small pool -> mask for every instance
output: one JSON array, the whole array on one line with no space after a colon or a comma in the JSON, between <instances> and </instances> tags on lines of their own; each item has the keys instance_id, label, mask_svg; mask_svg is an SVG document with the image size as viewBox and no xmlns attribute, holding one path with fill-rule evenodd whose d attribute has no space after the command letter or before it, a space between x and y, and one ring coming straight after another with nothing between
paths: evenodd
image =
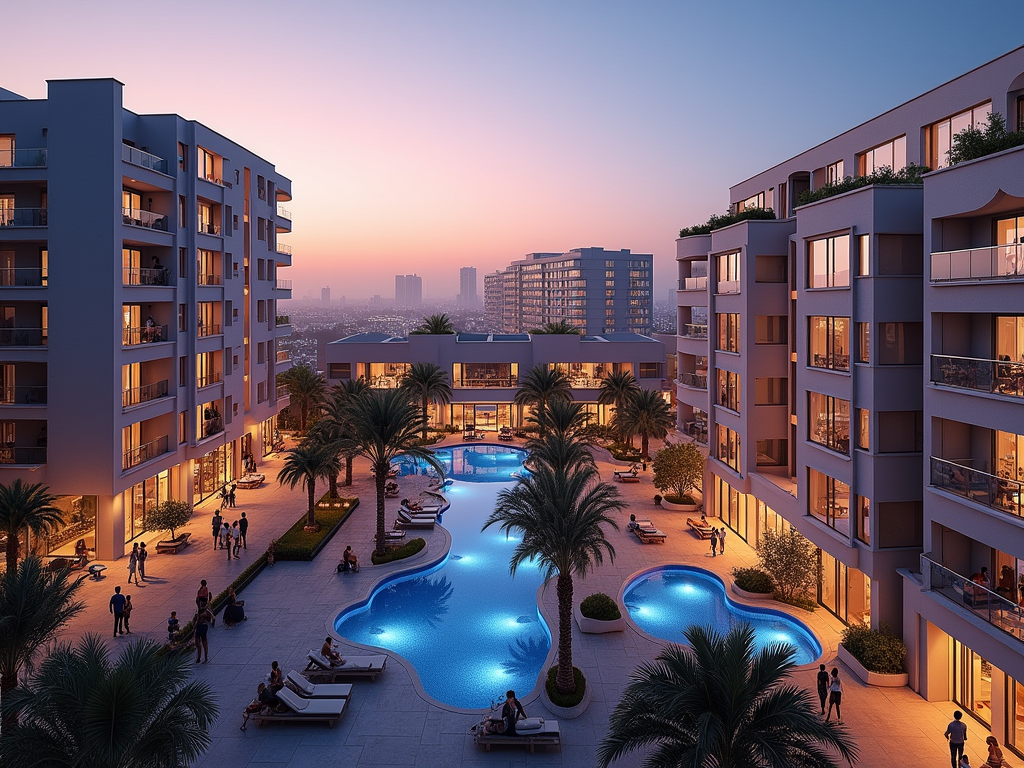
<instances>
[{"instance_id":1,"label":"small pool","mask_svg":"<svg viewBox=\"0 0 1024 768\"><path fill-rule=\"evenodd\" d=\"M468 709L484 708L510 688L524 695L534 688L551 646L551 635L537 607L536 593L543 580L537 567L520 567L514 580L508 574L509 557L517 539L507 539L497 526L481 531L484 521L494 509L498 493L517 482L512 473L520 471L527 453L513 447L477 444L436 451L452 483L443 490L451 504L441 520L453 539L448 557L438 565L396 576L380 584L368 599L339 613L334 625L339 635L356 643L380 647L401 655L414 666L425 694L445 705ZM412 462L402 464L402 474L422 473L424 468Z\"/></svg>"},{"instance_id":2,"label":"small pool","mask_svg":"<svg viewBox=\"0 0 1024 768\"><path fill-rule=\"evenodd\" d=\"M633 621L644 631L653 636L676 643L686 643L682 633L690 625L710 625L723 634L739 623L749 623L755 630L755 648L760 649L771 644L786 643L795 648L794 663L800 665L814 663L823 653L822 647L813 633L803 623L780 611L737 604L727 597L724 584L718 576L706 570L680 565L658 567L633 579L624 589L623 602Z\"/></svg>"}]
</instances>

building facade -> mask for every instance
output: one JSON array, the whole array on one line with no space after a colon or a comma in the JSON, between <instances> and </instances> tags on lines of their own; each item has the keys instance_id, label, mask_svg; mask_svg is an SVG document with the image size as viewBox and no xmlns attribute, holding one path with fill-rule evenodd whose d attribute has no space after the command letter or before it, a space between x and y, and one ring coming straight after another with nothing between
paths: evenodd
<instances>
[{"instance_id":1,"label":"building facade","mask_svg":"<svg viewBox=\"0 0 1024 768\"><path fill-rule=\"evenodd\" d=\"M49 486L69 524L50 538L27 541L28 550L42 555L71 553L79 537L103 559L119 558L143 532L147 513L166 498L198 502L240 474L244 455L264 456L274 441L277 412L288 400L275 387L276 375L291 364L277 342L289 329L277 314L277 301L290 298L291 284L277 275L292 262L291 248L277 238L291 231L291 215L278 204L291 200L291 184L273 165L205 126L174 115L137 115L122 107L122 84L112 79L49 81L47 99L31 100L0 90L0 349L2 377L0 483L19 478Z\"/></svg>"},{"instance_id":2,"label":"building facade","mask_svg":"<svg viewBox=\"0 0 1024 768\"><path fill-rule=\"evenodd\" d=\"M460 290L457 305L469 308L478 306L477 283L477 269L474 267L462 267L460 270Z\"/></svg>"},{"instance_id":3,"label":"building facade","mask_svg":"<svg viewBox=\"0 0 1024 768\"><path fill-rule=\"evenodd\" d=\"M990 111L1001 113L1010 130L1024 130L1024 54L1022 47L730 188L731 209L772 208L777 220L750 220L677 241L678 285L677 393L680 427L709 445L706 507L751 544L767 529L796 528L818 547L822 571L817 600L846 623L888 624L904 635L911 686L929 700L953 700L1019 753L1024 752L1024 674L1024 615L1019 607L1024 587L1024 261L1024 147L948 167L947 153L960 129L985 125ZM898 170L911 163L934 169L919 184L871 185L809 202L800 193L886 166Z\"/></svg>"},{"instance_id":4,"label":"building facade","mask_svg":"<svg viewBox=\"0 0 1024 768\"><path fill-rule=\"evenodd\" d=\"M653 256L649 254L634 254L627 249L612 251L599 248L578 248L564 254L534 253L512 264L503 271L485 277L485 311L489 320L498 324L493 329L506 333L528 332L546 325L563 321L590 335L625 332L648 335L652 332L653 310L652 290Z\"/></svg>"},{"instance_id":5,"label":"building facade","mask_svg":"<svg viewBox=\"0 0 1024 768\"><path fill-rule=\"evenodd\" d=\"M395 307L401 307L414 308L422 305L422 278L416 275L396 275L395 280Z\"/></svg>"}]
</instances>

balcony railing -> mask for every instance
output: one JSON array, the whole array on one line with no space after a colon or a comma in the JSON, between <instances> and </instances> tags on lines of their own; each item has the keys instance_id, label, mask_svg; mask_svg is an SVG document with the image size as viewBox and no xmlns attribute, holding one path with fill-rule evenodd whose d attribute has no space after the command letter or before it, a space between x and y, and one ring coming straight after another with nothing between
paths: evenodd
<instances>
[{"instance_id":1,"label":"balcony railing","mask_svg":"<svg viewBox=\"0 0 1024 768\"><path fill-rule=\"evenodd\" d=\"M924 584L935 593L966 609L989 624L1013 636L1018 640L1024 640L1024 610L1013 600L987 587L932 560L925 555L921 555L921 568Z\"/></svg>"},{"instance_id":2,"label":"balcony railing","mask_svg":"<svg viewBox=\"0 0 1024 768\"><path fill-rule=\"evenodd\" d=\"M680 335L685 338L696 339L707 339L708 335L708 328L707 324L684 324L683 331Z\"/></svg>"},{"instance_id":3,"label":"balcony railing","mask_svg":"<svg viewBox=\"0 0 1024 768\"><path fill-rule=\"evenodd\" d=\"M135 165L166 174L167 164L165 160L157 156L126 144L122 144L122 157L124 161Z\"/></svg>"},{"instance_id":4,"label":"balcony railing","mask_svg":"<svg viewBox=\"0 0 1024 768\"><path fill-rule=\"evenodd\" d=\"M202 234L217 235L221 235L221 226L218 222L206 221L200 219L198 223L198 232Z\"/></svg>"},{"instance_id":5,"label":"balcony railing","mask_svg":"<svg viewBox=\"0 0 1024 768\"><path fill-rule=\"evenodd\" d=\"M292 220L292 213L281 206L279 204L277 207L277 216L283 219L290 221Z\"/></svg>"},{"instance_id":6,"label":"balcony railing","mask_svg":"<svg viewBox=\"0 0 1024 768\"><path fill-rule=\"evenodd\" d=\"M42 446L6 446L0 448L0 464L31 465L46 464L46 447Z\"/></svg>"},{"instance_id":7,"label":"balcony railing","mask_svg":"<svg viewBox=\"0 0 1024 768\"><path fill-rule=\"evenodd\" d=\"M125 225L145 228L162 231L167 231L167 215L148 211L130 208L123 208L123 222Z\"/></svg>"},{"instance_id":8,"label":"balcony railing","mask_svg":"<svg viewBox=\"0 0 1024 768\"><path fill-rule=\"evenodd\" d=\"M202 428L203 432L201 439L203 439L224 431L223 421L220 416L215 416L203 420L203 424Z\"/></svg>"},{"instance_id":9,"label":"balcony railing","mask_svg":"<svg viewBox=\"0 0 1024 768\"><path fill-rule=\"evenodd\" d=\"M221 276L216 274L199 274L197 277L197 285L216 286L222 285L223 281Z\"/></svg>"},{"instance_id":10,"label":"balcony railing","mask_svg":"<svg viewBox=\"0 0 1024 768\"><path fill-rule=\"evenodd\" d=\"M0 347L31 347L46 346L47 342L48 330L45 328L28 328L16 327L14 328L0 328Z\"/></svg>"},{"instance_id":11,"label":"balcony railing","mask_svg":"<svg viewBox=\"0 0 1024 768\"><path fill-rule=\"evenodd\" d=\"M482 378L473 378L463 377L454 379L452 384L453 388L516 388L518 385L518 377Z\"/></svg>"},{"instance_id":12,"label":"balcony railing","mask_svg":"<svg viewBox=\"0 0 1024 768\"><path fill-rule=\"evenodd\" d=\"M46 148L29 148L27 149L10 149L0 150L0 169L5 168L42 168L47 166L47 152Z\"/></svg>"},{"instance_id":13,"label":"balcony railing","mask_svg":"<svg viewBox=\"0 0 1024 768\"><path fill-rule=\"evenodd\" d=\"M214 372L203 376L197 377L197 387L201 389L212 385L221 382L223 378L222 372Z\"/></svg>"},{"instance_id":14,"label":"balcony railing","mask_svg":"<svg viewBox=\"0 0 1024 768\"><path fill-rule=\"evenodd\" d=\"M931 354L931 382L940 385L1014 397L1024 398L1024 364L1007 361L960 357Z\"/></svg>"},{"instance_id":15,"label":"balcony railing","mask_svg":"<svg viewBox=\"0 0 1024 768\"><path fill-rule=\"evenodd\" d=\"M681 279L678 286L679 290L707 290L707 276L700 276Z\"/></svg>"},{"instance_id":16,"label":"balcony railing","mask_svg":"<svg viewBox=\"0 0 1024 768\"><path fill-rule=\"evenodd\" d=\"M275 325L278 327L290 325L290 320L289 316L285 315L276 315L275 321Z\"/></svg>"},{"instance_id":17,"label":"balcony railing","mask_svg":"<svg viewBox=\"0 0 1024 768\"><path fill-rule=\"evenodd\" d=\"M276 352L276 363L285 363L290 362L291 359L290 352L286 350Z\"/></svg>"},{"instance_id":18,"label":"balcony railing","mask_svg":"<svg viewBox=\"0 0 1024 768\"><path fill-rule=\"evenodd\" d=\"M0 387L0 404L7 405L35 405L47 403L47 387L45 386L14 386Z\"/></svg>"},{"instance_id":19,"label":"balcony railing","mask_svg":"<svg viewBox=\"0 0 1024 768\"><path fill-rule=\"evenodd\" d=\"M159 456L168 452L169 437L165 435L155 440L131 449L123 453L123 460L122 465L124 471L149 461Z\"/></svg>"},{"instance_id":20,"label":"balcony railing","mask_svg":"<svg viewBox=\"0 0 1024 768\"><path fill-rule=\"evenodd\" d=\"M156 325L150 326L146 326L133 328L127 327L122 329L123 346L133 346L141 344L162 342L169 340L168 331L168 326L164 325Z\"/></svg>"},{"instance_id":21,"label":"balcony railing","mask_svg":"<svg viewBox=\"0 0 1024 768\"><path fill-rule=\"evenodd\" d=\"M740 293L740 281L736 280L721 280L717 282L716 293L719 294L733 294Z\"/></svg>"},{"instance_id":22,"label":"balcony railing","mask_svg":"<svg viewBox=\"0 0 1024 768\"><path fill-rule=\"evenodd\" d=\"M133 286L164 286L168 285L168 270L162 268L158 269L146 268L123 268L123 284Z\"/></svg>"},{"instance_id":23,"label":"balcony railing","mask_svg":"<svg viewBox=\"0 0 1024 768\"><path fill-rule=\"evenodd\" d=\"M952 461L931 456L930 484L935 487L998 511L1022 517L1022 493L1024 485L1015 479L991 474L974 469L968 465L969 460Z\"/></svg>"},{"instance_id":24,"label":"balcony railing","mask_svg":"<svg viewBox=\"0 0 1024 768\"><path fill-rule=\"evenodd\" d=\"M41 287L47 285L47 272L40 267L25 267L23 268L0 268L0 287Z\"/></svg>"},{"instance_id":25,"label":"balcony railing","mask_svg":"<svg viewBox=\"0 0 1024 768\"><path fill-rule=\"evenodd\" d=\"M221 326L217 324L204 324L200 323L197 329L197 336L201 338L209 336L218 335L222 334Z\"/></svg>"},{"instance_id":26,"label":"balcony railing","mask_svg":"<svg viewBox=\"0 0 1024 768\"><path fill-rule=\"evenodd\" d=\"M277 279L274 287L278 290L292 290L292 281L284 279Z\"/></svg>"},{"instance_id":27,"label":"balcony railing","mask_svg":"<svg viewBox=\"0 0 1024 768\"><path fill-rule=\"evenodd\" d=\"M953 251L932 253L930 279L932 283L940 282L981 280L1007 280L1024 279L1024 244L1016 243Z\"/></svg>"},{"instance_id":28,"label":"balcony railing","mask_svg":"<svg viewBox=\"0 0 1024 768\"><path fill-rule=\"evenodd\" d=\"M289 255L292 255L292 246L284 243L278 242L275 247L276 252Z\"/></svg>"},{"instance_id":29,"label":"balcony railing","mask_svg":"<svg viewBox=\"0 0 1024 768\"><path fill-rule=\"evenodd\" d=\"M47 225L47 208L0 208L0 227L38 227Z\"/></svg>"},{"instance_id":30,"label":"balcony railing","mask_svg":"<svg viewBox=\"0 0 1024 768\"><path fill-rule=\"evenodd\" d=\"M680 373L678 379L679 383L684 386L697 389L707 390L707 375L694 373Z\"/></svg>"},{"instance_id":31,"label":"balcony railing","mask_svg":"<svg viewBox=\"0 0 1024 768\"><path fill-rule=\"evenodd\" d=\"M124 390L122 394L122 407L127 408L138 405L168 396L168 380L163 380L158 382L131 388Z\"/></svg>"}]
</instances>

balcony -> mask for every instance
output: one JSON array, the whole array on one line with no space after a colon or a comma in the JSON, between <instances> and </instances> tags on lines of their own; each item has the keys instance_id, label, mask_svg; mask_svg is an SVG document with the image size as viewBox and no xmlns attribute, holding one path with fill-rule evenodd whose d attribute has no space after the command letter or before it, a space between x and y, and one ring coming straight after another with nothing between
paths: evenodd
<instances>
[{"instance_id":1,"label":"balcony","mask_svg":"<svg viewBox=\"0 0 1024 768\"><path fill-rule=\"evenodd\" d=\"M0 465L40 465L46 463L46 446L6 446L0 448Z\"/></svg>"},{"instance_id":2,"label":"balcony","mask_svg":"<svg viewBox=\"0 0 1024 768\"><path fill-rule=\"evenodd\" d=\"M276 353L276 363L281 364L290 363L291 359L290 352L286 350L281 350Z\"/></svg>"},{"instance_id":3,"label":"balcony","mask_svg":"<svg viewBox=\"0 0 1024 768\"><path fill-rule=\"evenodd\" d=\"M124 390L122 394L122 407L125 409L168 396L168 380L163 380L158 382L131 388Z\"/></svg>"},{"instance_id":4,"label":"balcony","mask_svg":"<svg viewBox=\"0 0 1024 768\"><path fill-rule=\"evenodd\" d=\"M168 331L168 326L164 325L156 325L150 326L146 326L134 328L128 327L122 329L122 342L123 346L133 346L150 343L157 343L169 340Z\"/></svg>"},{"instance_id":5,"label":"balcony","mask_svg":"<svg viewBox=\"0 0 1024 768\"><path fill-rule=\"evenodd\" d=\"M0 150L0 169L7 168L45 168L47 165L47 152L46 148L31 148L29 149L10 149Z\"/></svg>"},{"instance_id":6,"label":"balcony","mask_svg":"<svg viewBox=\"0 0 1024 768\"><path fill-rule=\"evenodd\" d=\"M1018 243L944 252L936 252L931 254L930 282L935 283L962 281L1004 280L1024 280L1024 244Z\"/></svg>"},{"instance_id":7,"label":"balcony","mask_svg":"<svg viewBox=\"0 0 1024 768\"><path fill-rule=\"evenodd\" d=\"M1006 361L959 357L933 354L931 358L931 382L935 384L960 389L964 389L1019 398L1024 398L1024 364Z\"/></svg>"},{"instance_id":8,"label":"balcony","mask_svg":"<svg viewBox=\"0 0 1024 768\"><path fill-rule=\"evenodd\" d=\"M276 290L285 290L289 291L292 290L292 281L284 279L277 279L275 285Z\"/></svg>"},{"instance_id":9,"label":"balcony","mask_svg":"<svg viewBox=\"0 0 1024 768\"><path fill-rule=\"evenodd\" d=\"M680 373L677 381L681 385L689 388L707 391L707 373Z\"/></svg>"},{"instance_id":10,"label":"balcony","mask_svg":"<svg viewBox=\"0 0 1024 768\"><path fill-rule=\"evenodd\" d=\"M281 254L292 255L292 246L287 244L278 242L275 247L276 252Z\"/></svg>"},{"instance_id":11,"label":"balcony","mask_svg":"<svg viewBox=\"0 0 1024 768\"><path fill-rule=\"evenodd\" d=\"M167 215L148 211L129 208L123 208L123 225L132 226L161 231L167 231Z\"/></svg>"},{"instance_id":12,"label":"balcony","mask_svg":"<svg viewBox=\"0 0 1024 768\"><path fill-rule=\"evenodd\" d=\"M955 495L985 506L996 511L1022 517L1022 491L1024 484L1012 478L994 475L971 468L968 464L974 460L964 459L953 461L932 456L931 460L930 485Z\"/></svg>"},{"instance_id":13,"label":"balcony","mask_svg":"<svg viewBox=\"0 0 1024 768\"><path fill-rule=\"evenodd\" d=\"M518 387L518 377L488 378L475 378L461 377L453 380L452 385L455 389L466 388L514 388Z\"/></svg>"},{"instance_id":14,"label":"balcony","mask_svg":"<svg viewBox=\"0 0 1024 768\"><path fill-rule=\"evenodd\" d=\"M0 268L0 287L42 287L47 285L47 272L40 267L27 267L23 268Z\"/></svg>"},{"instance_id":15,"label":"balcony","mask_svg":"<svg viewBox=\"0 0 1024 768\"><path fill-rule=\"evenodd\" d=\"M47 386L8 386L6 387L0 387L0 405L39 405L47 403Z\"/></svg>"},{"instance_id":16,"label":"balcony","mask_svg":"<svg viewBox=\"0 0 1024 768\"><path fill-rule=\"evenodd\" d=\"M280 327L290 325L290 317L286 315L276 315L275 319L275 323L276 327Z\"/></svg>"},{"instance_id":17,"label":"balcony","mask_svg":"<svg viewBox=\"0 0 1024 768\"><path fill-rule=\"evenodd\" d=\"M161 173L166 175L167 169L167 164L165 160L157 156L126 144L122 144L122 158L125 162Z\"/></svg>"},{"instance_id":18,"label":"balcony","mask_svg":"<svg viewBox=\"0 0 1024 768\"><path fill-rule=\"evenodd\" d=\"M707 291L708 280L707 276L702 276L700 277L692 277L679 280L678 287L679 290L694 291Z\"/></svg>"},{"instance_id":19,"label":"balcony","mask_svg":"<svg viewBox=\"0 0 1024 768\"><path fill-rule=\"evenodd\" d=\"M1018 640L1024 640L1024 610L1013 601L979 583L932 560L925 555L921 555L921 570L924 582L932 591L996 628L1013 636Z\"/></svg>"},{"instance_id":20,"label":"balcony","mask_svg":"<svg viewBox=\"0 0 1024 768\"><path fill-rule=\"evenodd\" d=\"M122 464L123 471L127 470L142 464L168 452L168 447L169 443L168 436L165 435L155 440L124 452Z\"/></svg>"},{"instance_id":21,"label":"balcony","mask_svg":"<svg viewBox=\"0 0 1024 768\"><path fill-rule=\"evenodd\" d=\"M721 280L717 282L716 294L739 294L741 289L740 281L736 280Z\"/></svg>"},{"instance_id":22,"label":"balcony","mask_svg":"<svg viewBox=\"0 0 1024 768\"><path fill-rule=\"evenodd\" d=\"M279 204L277 207L277 216L288 221L292 221L292 213L281 206Z\"/></svg>"},{"instance_id":23,"label":"balcony","mask_svg":"<svg viewBox=\"0 0 1024 768\"><path fill-rule=\"evenodd\" d=\"M218 223L210 221L205 221L201 219L198 223L198 231L201 234L216 235L221 235L221 225Z\"/></svg>"},{"instance_id":24,"label":"balcony","mask_svg":"<svg viewBox=\"0 0 1024 768\"><path fill-rule=\"evenodd\" d=\"M212 416L214 417L204 419L202 427L203 433L200 439L204 439L219 433L223 432L224 428L222 418L219 416Z\"/></svg>"},{"instance_id":25,"label":"balcony","mask_svg":"<svg viewBox=\"0 0 1024 768\"><path fill-rule=\"evenodd\" d=\"M201 389L219 383L223 380L223 376L221 372L214 372L204 376L197 377L197 388Z\"/></svg>"},{"instance_id":26,"label":"balcony","mask_svg":"<svg viewBox=\"0 0 1024 768\"><path fill-rule=\"evenodd\" d=\"M47 346L48 329L44 328L30 328L16 327L14 328L0 328L0 347L32 347Z\"/></svg>"},{"instance_id":27,"label":"balcony","mask_svg":"<svg viewBox=\"0 0 1024 768\"><path fill-rule=\"evenodd\" d=\"M200 323L197 329L197 337L201 338L210 336L219 335L222 333L221 326L216 324L204 324Z\"/></svg>"},{"instance_id":28,"label":"balcony","mask_svg":"<svg viewBox=\"0 0 1024 768\"><path fill-rule=\"evenodd\" d=\"M708 328L707 324L684 324L683 331L680 336L684 338L703 340L708 339Z\"/></svg>"},{"instance_id":29,"label":"balcony","mask_svg":"<svg viewBox=\"0 0 1024 768\"><path fill-rule=\"evenodd\" d=\"M199 274L197 277L197 285L214 286L219 286L223 284L223 281L220 275L214 274Z\"/></svg>"},{"instance_id":30,"label":"balcony","mask_svg":"<svg viewBox=\"0 0 1024 768\"><path fill-rule=\"evenodd\" d=\"M0 227L39 227L47 225L47 208L5 208L0 210Z\"/></svg>"},{"instance_id":31,"label":"balcony","mask_svg":"<svg viewBox=\"0 0 1024 768\"><path fill-rule=\"evenodd\" d=\"M130 286L166 286L169 284L168 275L168 270L164 269L138 268L123 268L123 284Z\"/></svg>"}]
</instances>

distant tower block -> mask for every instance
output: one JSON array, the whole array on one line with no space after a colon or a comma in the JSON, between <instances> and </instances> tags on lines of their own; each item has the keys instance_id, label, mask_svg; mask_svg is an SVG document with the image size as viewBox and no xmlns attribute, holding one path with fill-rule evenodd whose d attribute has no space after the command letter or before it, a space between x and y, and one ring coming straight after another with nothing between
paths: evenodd
<instances>
[{"instance_id":1,"label":"distant tower block","mask_svg":"<svg viewBox=\"0 0 1024 768\"><path fill-rule=\"evenodd\" d=\"M462 267L460 270L460 291L458 299L458 305L465 307L474 307L478 305L477 286L477 269L474 267Z\"/></svg>"},{"instance_id":2,"label":"distant tower block","mask_svg":"<svg viewBox=\"0 0 1024 768\"><path fill-rule=\"evenodd\" d=\"M331 304L331 291L330 286L326 286L321 289L321 299L322 303L327 304Z\"/></svg>"}]
</instances>

